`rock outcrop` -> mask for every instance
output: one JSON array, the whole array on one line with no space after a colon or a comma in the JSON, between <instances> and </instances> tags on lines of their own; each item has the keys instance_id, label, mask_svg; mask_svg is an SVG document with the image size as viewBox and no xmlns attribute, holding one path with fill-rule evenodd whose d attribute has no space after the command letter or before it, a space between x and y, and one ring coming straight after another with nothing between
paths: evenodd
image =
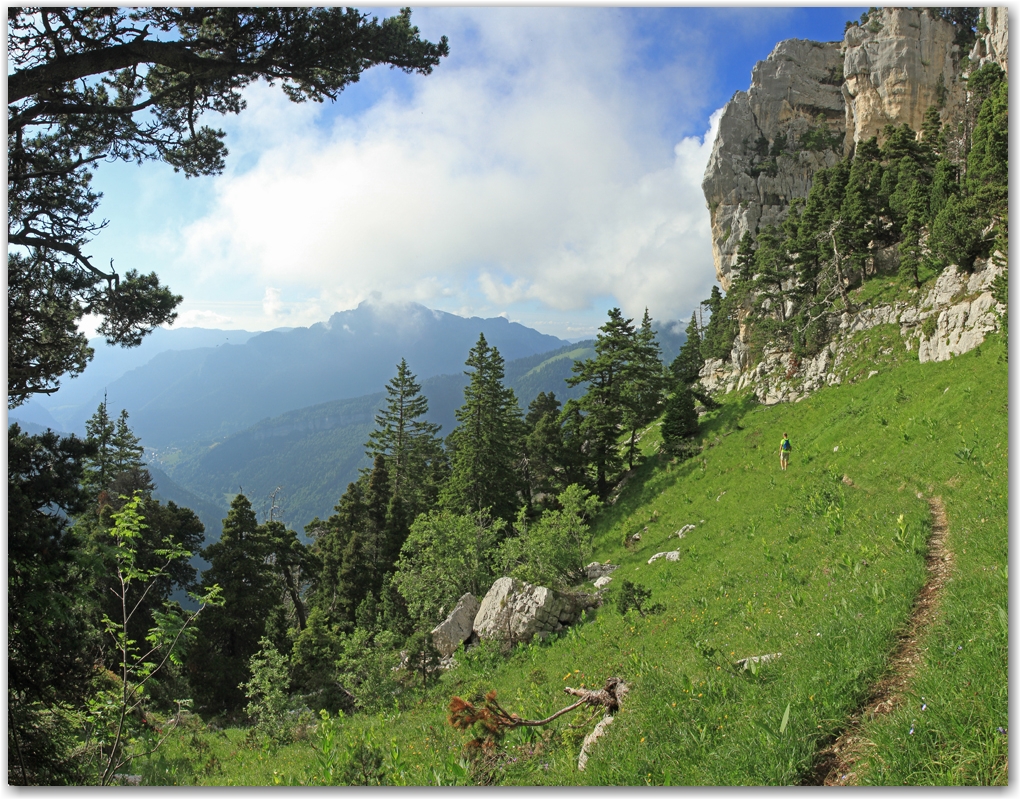
<instances>
[{"instance_id":1,"label":"rock outcrop","mask_svg":"<svg viewBox=\"0 0 1020 799\"><path fill-rule=\"evenodd\" d=\"M844 155L845 109L841 88L843 58L838 41L824 44L802 40L789 40L779 43L765 61L758 62L752 72L752 84L748 92L737 91L724 109L702 187L711 213L713 250L717 276L724 289L728 289L739 242L745 232L755 233L761 226L780 223L792 198L807 196L813 174L820 168L833 166Z\"/></svg>"},{"instance_id":2,"label":"rock outcrop","mask_svg":"<svg viewBox=\"0 0 1020 799\"><path fill-rule=\"evenodd\" d=\"M756 63L748 92L737 91L724 109L702 186L711 217L713 253L717 277L723 288L729 290L739 242L745 231L755 234L764 226L781 223L793 198L807 197L813 174L852 153L859 142L876 135L881 143L884 125L907 125L919 131L927 107L937 105L943 122L960 118L966 99L966 72L992 60L1008 72L1008 13L1006 8L985 8L982 12L988 31L980 35L969 53L962 53L954 41L955 30L951 23L933 17L926 9L887 8L871 12L868 23L849 26L842 42L820 43L793 39L779 43L765 61Z\"/></svg>"},{"instance_id":3,"label":"rock outcrop","mask_svg":"<svg viewBox=\"0 0 1020 799\"><path fill-rule=\"evenodd\" d=\"M856 144L873 136L880 136L887 123L897 126L906 124L916 131L921 130L924 114L930 105L942 106L943 120L954 115L965 98L960 83L960 48L954 44L955 28L949 23L933 17L924 9L888 8L871 14L871 20L864 26L851 26L846 32L844 40L843 93L846 104L846 122L847 140Z\"/></svg>"},{"instance_id":4,"label":"rock outcrop","mask_svg":"<svg viewBox=\"0 0 1020 799\"><path fill-rule=\"evenodd\" d=\"M855 335L883 325L898 325L901 342L910 353L916 351L921 362L948 360L978 347L990 332L998 330L1005 307L996 303L991 292L992 281L1005 270L1005 258L1000 252L985 262L978 262L972 274L961 273L952 267L944 270L932 288L912 302L899 302L830 317L829 326L834 335L830 343L811 359L798 360L791 352L768 348L753 369L742 370L736 363L715 359L706 361L700 374L701 385L711 393L727 392L751 386L760 402L767 404L795 401L825 385L837 384L858 378L847 367L858 345Z\"/></svg>"},{"instance_id":5,"label":"rock outcrop","mask_svg":"<svg viewBox=\"0 0 1020 799\"><path fill-rule=\"evenodd\" d=\"M453 654L460 645L472 635L474 621L480 606L479 600L472 594L467 592L459 600L455 607L443 622L436 626L431 632L434 645L443 658L447 658Z\"/></svg>"},{"instance_id":6,"label":"rock outcrop","mask_svg":"<svg viewBox=\"0 0 1020 799\"><path fill-rule=\"evenodd\" d=\"M542 586L537 586L509 577L504 577L495 581L481 603L473 624L474 633L482 640L530 641L535 635L543 639L550 634L562 631L565 627L578 621L585 609L598 605L598 598L587 594L567 595Z\"/></svg>"},{"instance_id":7,"label":"rock outcrop","mask_svg":"<svg viewBox=\"0 0 1020 799\"><path fill-rule=\"evenodd\" d=\"M592 562L585 567L585 571L586 579L590 581L594 581L609 575L614 571L619 568L618 564Z\"/></svg>"}]
</instances>

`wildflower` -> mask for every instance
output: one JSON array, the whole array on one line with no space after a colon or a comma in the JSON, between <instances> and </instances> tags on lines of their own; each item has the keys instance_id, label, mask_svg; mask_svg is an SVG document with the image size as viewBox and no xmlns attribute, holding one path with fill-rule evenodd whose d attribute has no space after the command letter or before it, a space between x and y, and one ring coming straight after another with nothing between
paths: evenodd
<instances>
[{"instance_id":1,"label":"wildflower","mask_svg":"<svg viewBox=\"0 0 1020 799\"><path fill-rule=\"evenodd\" d=\"M926 704L922 704L921 709L922 712L926 711L927 707L927 705Z\"/></svg>"},{"instance_id":2,"label":"wildflower","mask_svg":"<svg viewBox=\"0 0 1020 799\"><path fill-rule=\"evenodd\" d=\"M908 735L913 735L915 730L914 731L914 727L912 726L909 731Z\"/></svg>"},{"instance_id":3,"label":"wildflower","mask_svg":"<svg viewBox=\"0 0 1020 799\"><path fill-rule=\"evenodd\" d=\"M1001 734L1006 734L1006 730L1002 727L1001 726L997 727L997 732L999 732Z\"/></svg>"}]
</instances>

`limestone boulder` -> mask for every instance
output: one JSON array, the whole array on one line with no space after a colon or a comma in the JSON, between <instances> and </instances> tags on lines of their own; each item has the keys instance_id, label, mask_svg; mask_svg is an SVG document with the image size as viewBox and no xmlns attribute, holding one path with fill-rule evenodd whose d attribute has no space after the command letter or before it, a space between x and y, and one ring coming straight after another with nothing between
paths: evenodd
<instances>
[{"instance_id":1,"label":"limestone boulder","mask_svg":"<svg viewBox=\"0 0 1020 799\"><path fill-rule=\"evenodd\" d=\"M480 603L472 593L466 593L459 600L455 607L443 622L436 626L431 632L434 644L437 650L444 659L451 656L461 644L471 636L475 617L479 611Z\"/></svg>"},{"instance_id":2,"label":"limestone boulder","mask_svg":"<svg viewBox=\"0 0 1020 799\"><path fill-rule=\"evenodd\" d=\"M544 638L552 633L560 631L579 620L584 610L598 605L598 597L586 594L564 594L542 586L536 586L514 578L504 577L495 581L481 603L473 623L474 633L482 640L496 640L529 641L534 637Z\"/></svg>"}]
</instances>

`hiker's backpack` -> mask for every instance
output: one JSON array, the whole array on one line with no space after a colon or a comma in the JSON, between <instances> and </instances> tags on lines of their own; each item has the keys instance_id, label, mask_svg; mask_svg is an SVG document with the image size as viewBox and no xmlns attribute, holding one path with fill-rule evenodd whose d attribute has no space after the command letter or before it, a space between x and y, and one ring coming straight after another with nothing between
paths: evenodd
<instances>
[{"instance_id":1,"label":"hiker's backpack","mask_svg":"<svg viewBox=\"0 0 1020 799\"><path fill-rule=\"evenodd\" d=\"M787 452L791 451L792 447L791 443L789 439L784 439L782 443L782 449Z\"/></svg>"}]
</instances>

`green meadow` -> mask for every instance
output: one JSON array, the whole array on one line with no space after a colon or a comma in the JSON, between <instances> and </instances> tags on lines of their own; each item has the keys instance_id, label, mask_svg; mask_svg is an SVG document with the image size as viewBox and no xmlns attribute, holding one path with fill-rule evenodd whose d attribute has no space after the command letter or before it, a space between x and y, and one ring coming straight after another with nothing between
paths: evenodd
<instances>
[{"instance_id":1,"label":"green meadow","mask_svg":"<svg viewBox=\"0 0 1020 799\"><path fill-rule=\"evenodd\" d=\"M920 365L893 331L879 328L860 335L848 384L826 388L796 403L765 407L746 394L731 394L701 420L701 452L685 461L669 461L658 454L658 424L645 429L640 444L646 456L595 521L595 558L618 565L601 608L562 635L504 652L489 643L457 654L458 664L423 695L381 713L322 720L296 715L290 743L272 746L241 729L210 730L195 719L140 769L143 784L270 785L365 782L398 785L795 785L816 782L820 753L840 735L883 678L927 578L925 557L932 528L929 499L941 499L948 521L949 578L940 593L934 621L922 632L916 671L891 713L864 719L855 734L865 742L851 778L860 785L1008 784L1008 391L1004 344L995 336L971 353L944 363ZM492 755L472 760L464 756L468 735L449 726L446 710L453 695L474 701L492 689L505 710L533 720L544 718L571 703L564 686L598 688L612 675L624 679L630 690L614 721L592 749L586 770L577 770L579 748L594 724L582 708L544 727L510 730ZM625 580L652 592L641 612L617 610L617 597ZM778 449L784 431L794 443L788 471L780 471ZM765 655L773 657L744 668L737 661ZM677 551L677 560L650 557Z\"/></svg>"}]
</instances>

